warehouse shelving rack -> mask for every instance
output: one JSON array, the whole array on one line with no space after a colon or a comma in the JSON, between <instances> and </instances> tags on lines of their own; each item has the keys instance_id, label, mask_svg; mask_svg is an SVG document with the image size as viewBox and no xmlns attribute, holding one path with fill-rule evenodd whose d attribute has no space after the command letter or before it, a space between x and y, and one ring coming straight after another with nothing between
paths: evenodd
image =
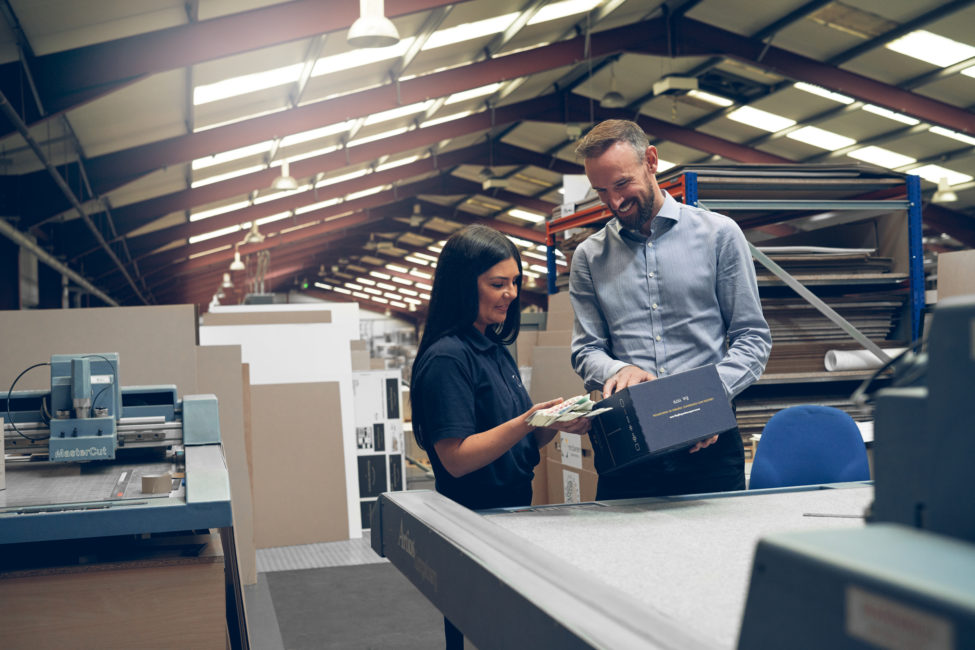
<instances>
[{"instance_id":1,"label":"warehouse shelving rack","mask_svg":"<svg viewBox=\"0 0 975 650\"><path fill-rule=\"evenodd\" d=\"M913 342L920 338L924 305L924 289L920 178L860 164L854 165L701 165L675 169L659 177L660 187L679 201L732 216L746 232L758 229L767 242L862 247L868 236L881 253L894 259L894 273L856 276L792 276L752 245L753 256L774 275L760 277L759 286L764 296L788 286L826 316L858 344L887 360L879 346L836 313L811 291L828 290L830 286L867 291L886 288L907 289L907 297L898 319L897 338ZM858 383L871 375L872 371L814 371L807 368L793 372L766 372L758 382L739 396L739 404L750 400L771 406L776 400L813 401L842 405ZM559 236L575 228L600 226L613 216L602 203L550 220L546 225L549 276L548 293L557 293L555 255ZM866 411L848 408L857 419L868 418ZM849 346L850 338L840 337Z\"/></svg>"}]
</instances>

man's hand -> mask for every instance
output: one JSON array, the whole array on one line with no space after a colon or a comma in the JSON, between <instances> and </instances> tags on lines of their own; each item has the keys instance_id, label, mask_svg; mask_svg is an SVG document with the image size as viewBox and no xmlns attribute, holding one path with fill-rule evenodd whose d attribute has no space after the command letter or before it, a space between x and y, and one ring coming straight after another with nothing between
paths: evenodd
<instances>
[{"instance_id":1,"label":"man's hand","mask_svg":"<svg viewBox=\"0 0 975 650\"><path fill-rule=\"evenodd\" d=\"M694 453L711 445L715 443L718 439L718 435L715 435L710 438L700 441L696 444L690 449L689 453Z\"/></svg>"},{"instance_id":2,"label":"man's hand","mask_svg":"<svg viewBox=\"0 0 975 650\"><path fill-rule=\"evenodd\" d=\"M605 398L627 387L656 379L654 375L635 366L629 365L623 368L605 382L603 390L603 397Z\"/></svg>"}]
</instances>

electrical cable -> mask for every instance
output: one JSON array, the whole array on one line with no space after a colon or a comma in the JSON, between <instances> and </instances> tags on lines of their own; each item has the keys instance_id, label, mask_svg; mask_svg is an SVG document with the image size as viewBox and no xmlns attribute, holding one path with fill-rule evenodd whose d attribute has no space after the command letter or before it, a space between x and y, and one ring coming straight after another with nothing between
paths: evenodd
<instances>
[{"instance_id":1,"label":"electrical cable","mask_svg":"<svg viewBox=\"0 0 975 650\"><path fill-rule=\"evenodd\" d=\"M852 393L850 399L853 403L861 406L867 403L870 398L868 392L873 383L882 373L902 359L907 355L912 355L914 351L921 347L926 343L927 339L919 339L910 344L902 353L889 360L875 370L873 374L862 382L858 388ZM926 363L905 377L899 378L902 384L908 384L919 378L926 370Z\"/></svg>"},{"instance_id":2,"label":"electrical cable","mask_svg":"<svg viewBox=\"0 0 975 650\"><path fill-rule=\"evenodd\" d=\"M98 354L89 354L84 356L85 358L96 357L104 360L112 368L115 386L118 385L117 367L105 356ZM95 396L92 401L89 413L89 417L94 417L94 410L98 399L111 385L105 385Z\"/></svg>"},{"instance_id":3,"label":"electrical cable","mask_svg":"<svg viewBox=\"0 0 975 650\"><path fill-rule=\"evenodd\" d=\"M50 362L43 362L32 365L21 372L15 379L11 385L7 395L7 416L10 421L10 425L17 434L31 442L37 442L51 438L49 434L43 437L35 438L26 435L19 430L12 418L10 409L12 392L16 384L23 375L35 368L43 366L51 366Z\"/></svg>"}]
</instances>

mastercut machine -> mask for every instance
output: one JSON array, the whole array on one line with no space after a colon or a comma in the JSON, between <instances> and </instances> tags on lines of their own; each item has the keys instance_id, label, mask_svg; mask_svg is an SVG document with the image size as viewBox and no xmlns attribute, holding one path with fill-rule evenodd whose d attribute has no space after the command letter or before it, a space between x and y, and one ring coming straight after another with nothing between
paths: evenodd
<instances>
[{"instance_id":1,"label":"mastercut machine","mask_svg":"<svg viewBox=\"0 0 975 650\"><path fill-rule=\"evenodd\" d=\"M232 525L228 472L221 448L217 401L213 394L178 397L175 385L121 387L118 353L52 355L50 362L25 368L0 396L7 487L0 489L0 544L223 528ZM13 390L27 370L50 365L50 390Z\"/></svg>"}]
</instances>

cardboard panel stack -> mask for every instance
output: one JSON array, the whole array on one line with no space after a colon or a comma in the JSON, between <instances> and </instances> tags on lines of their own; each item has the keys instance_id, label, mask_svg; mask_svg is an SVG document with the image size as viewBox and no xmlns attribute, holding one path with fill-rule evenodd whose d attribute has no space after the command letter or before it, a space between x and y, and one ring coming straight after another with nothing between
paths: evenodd
<instances>
[{"instance_id":1,"label":"cardboard panel stack","mask_svg":"<svg viewBox=\"0 0 975 650\"><path fill-rule=\"evenodd\" d=\"M546 330L538 332L536 346L532 352L532 367L530 393L534 404L560 397L567 398L585 393L583 382L571 367L570 348L574 315L567 290L550 296ZM542 450L542 461L536 471L534 504L538 505L548 503L569 503L594 500L597 476L593 464L593 451L588 437L561 433Z\"/></svg>"}]
</instances>

